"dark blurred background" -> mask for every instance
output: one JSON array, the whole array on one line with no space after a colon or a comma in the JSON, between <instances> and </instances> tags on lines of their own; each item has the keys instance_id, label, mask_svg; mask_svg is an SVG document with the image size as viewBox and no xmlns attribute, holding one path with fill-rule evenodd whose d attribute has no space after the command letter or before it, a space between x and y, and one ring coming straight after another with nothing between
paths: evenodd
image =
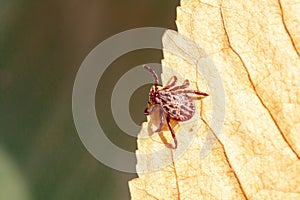
<instances>
[{"instance_id":1,"label":"dark blurred background","mask_svg":"<svg viewBox=\"0 0 300 200\"><path fill-rule=\"evenodd\" d=\"M81 63L90 51L102 41L115 34L133 28L150 26L167 28L176 30L175 22L176 8L179 4L179 0L72 0L59 1L55 0L38 1L30 0L0 0L0 200L23 199L43 200L70 199L130 199L128 181L138 175L116 171L102 164L91 156L81 142L74 126L72 115L72 89L74 80ZM110 108L110 99L113 86L122 75L134 66L150 62L160 63L162 52L157 50L140 50L126 54L114 62L106 71L98 86L96 100L97 115L107 121L101 121L101 125L112 141L123 149L134 152L136 148L136 139L125 134L117 127L113 119ZM149 86L142 86L132 97L130 107L132 118L139 124L144 121L143 110L146 105Z\"/></svg>"}]
</instances>

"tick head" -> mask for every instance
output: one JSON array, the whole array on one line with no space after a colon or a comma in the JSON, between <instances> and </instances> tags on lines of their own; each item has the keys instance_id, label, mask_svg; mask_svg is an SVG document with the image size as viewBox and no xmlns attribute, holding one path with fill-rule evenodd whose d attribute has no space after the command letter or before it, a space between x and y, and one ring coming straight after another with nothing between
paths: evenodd
<instances>
[{"instance_id":1,"label":"tick head","mask_svg":"<svg viewBox=\"0 0 300 200\"><path fill-rule=\"evenodd\" d=\"M157 91L155 86L153 86L150 91L149 94L149 103L151 104L155 104L156 103Z\"/></svg>"}]
</instances>

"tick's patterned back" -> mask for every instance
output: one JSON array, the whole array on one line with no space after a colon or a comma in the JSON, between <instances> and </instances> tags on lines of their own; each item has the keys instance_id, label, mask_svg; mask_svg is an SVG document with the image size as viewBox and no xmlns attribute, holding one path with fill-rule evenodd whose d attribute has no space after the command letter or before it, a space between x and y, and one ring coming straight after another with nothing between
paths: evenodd
<instances>
[{"instance_id":1,"label":"tick's patterned back","mask_svg":"<svg viewBox=\"0 0 300 200\"><path fill-rule=\"evenodd\" d=\"M156 98L156 102L158 102L162 107L164 111L165 112L173 119L179 121L184 121L188 120L193 117L193 116L195 112L195 106L193 100L186 94L160 90L161 91L158 91L159 95Z\"/></svg>"}]
</instances>

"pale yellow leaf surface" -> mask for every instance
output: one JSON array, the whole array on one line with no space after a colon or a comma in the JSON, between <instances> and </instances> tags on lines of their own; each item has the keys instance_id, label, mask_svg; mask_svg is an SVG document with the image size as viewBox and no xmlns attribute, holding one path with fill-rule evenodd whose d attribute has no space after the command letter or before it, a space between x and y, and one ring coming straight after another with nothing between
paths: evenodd
<instances>
[{"instance_id":1,"label":"pale yellow leaf surface","mask_svg":"<svg viewBox=\"0 0 300 200\"><path fill-rule=\"evenodd\" d=\"M175 150L166 148L165 144L173 141L167 128L161 133L153 133L150 138L141 138L149 134L151 123L144 123L138 139L137 162L138 178L131 180L129 186L132 199L300 199L300 11L300 0L274 1L270 0L260 1L218 0L210 1L181 0L181 4L177 9L177 22L178 33L168 30L163 37L164 54L162 79L165 86L172 75L179 75L178 85L182 83L183 79L189 79L191 83L190 89L198 89L211 95L197 102L197 112L189 122L174 123L179 147ZM221 129L213 125L213 121L222 124ZM148 122L154 120L149 116Z\"/></svg>"}]
</instances>

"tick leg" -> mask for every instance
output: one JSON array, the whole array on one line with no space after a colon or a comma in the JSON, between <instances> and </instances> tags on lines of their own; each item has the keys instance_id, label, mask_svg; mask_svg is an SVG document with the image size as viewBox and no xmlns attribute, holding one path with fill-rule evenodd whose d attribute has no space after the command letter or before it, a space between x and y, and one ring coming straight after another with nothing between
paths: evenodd
<instances>
[{"instance_id":1,"label":"tick leg","mask_svg":"<svg viewBox=\"0 0 300 200\"><path fill-rule=\"evenodd\" d=\"M160 109L159 114L160 118L160 122L159 126L156 131L153 132L160 132L162 130L164 123L164 118L163 111L164 110Z\"/></svg>"},{"instance_id":2,"label":"tick leg","mask_svg":"<svg viewBox=\"0 0 300 200\"><path fill-rule=\"evenodd\" d=\"M149 108L151 109L146 108L144 112L145 115L149 115L152 114L155 109L158 105L159 104L156 104L151 107Z\"/></svg>"},{"instance_id":3,"label":"tick leg","mask_svg":"<svg viewBox=\"0 0 300 200\"><path fill-rule=\"evenodd\" d=\"M148 108L145 108L144 113L144 115L149 115L149 113Z\"/></svg>"},{"instance_id":4,"label":"tick leg","mask_svg":"<svg viewBox=\"0 0 300 200\"><path fill-rule=\"evenodd\" d=\"M183 90L179 91L176 91L176 93L191 93L204 96L210 96L208 94L197 90Z\"/></svg>"},{"instance_id":5,"label":"tick leg","mask_svg":"<svg viewBox=\"0 0 300 200\"><path fill-rule=\"evenodd\" d=\"M145 69L151 73L154 78L155 82L154 85L157 90L157 87L159 83L158 77L154 70L147 66L144 66Z\"/></svg>"},{"instance_id":6,"label":"tick leg","mask_svg":"<svg viewBox=\"0 0 300 200\"><path fill-rule=\"evenodd\" d=\"M190 85L189 80L185 79L187 80L184 80L183 84L179 86L177 86L169 90L170 91L174 91L184 89L188 87Z\"/></svg>"},{"instance_id":7,"label":"tick leg","mask_svg":"<svg viewBox=\"0 0 300 200\"><path fill-rule=\"evenodd\" d=\"M174 147L170 145L168 146L174 149L178 148L177 147L177 139L171 124L170 122L170 118L168 116L166 117L168 126L174 141L175 147Z\"/></svg>"},{"instance_id":8,"label":"tick leg","mask_svg":"<svg viewBox=\"0 0 300 200\"><path fill-rule=\"evenodd\" d=\"M177 77L176 76L172 76L171 79L173 78L174 80L167 85L163 88L161 89L164 90L169 89L170 88L174 86L175 86L175 85L177 82Z\"/></svg>"}]
</instances>

